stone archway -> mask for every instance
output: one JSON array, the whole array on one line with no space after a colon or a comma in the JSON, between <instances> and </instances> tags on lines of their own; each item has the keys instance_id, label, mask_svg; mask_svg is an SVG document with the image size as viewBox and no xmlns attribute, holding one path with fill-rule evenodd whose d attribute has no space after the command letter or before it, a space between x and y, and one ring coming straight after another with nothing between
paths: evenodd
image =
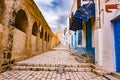
<instances>
[{"instance_id":1,"label":"stone archway","mask_svg":"<svg viewBox=\"0 0 120 80\"><path fill-rule=\"evenodd\" d=\"M43 25L41 23L39 31L40 35L39 38L40 36L40 49L42 53L43 50L44 42L43 38L44 32Z\"/></svg>"},{"instance_id":2,"label":"stone archway","mask_svg":"<svg viewBox=\"0 0 120 80\"><path fill-rule=\"evenodd\" d=\"M15 16L15 26L13 40L12 56L13 58L25 56L26 55L22 53L25 53L25 51L28 39L27 41L27 36L26 32L27 34L28 24L28 20L26 12L22 9L20 9Z\"/></svg>"},{"instance_id":3,"label":"stone archway","mask_svg":"<svg viewBox=\"0 0 120 80\"><path fill-rule=\"evenodd\" d=\"M49 34L47 40L49 43L50 38Z\"/></svg>"},{"instance_id":4,"label":"stone archway","mask_svg":"<svg viewBox=\"0 0 120 80\"><path fill-rule=\"evenodd\" d=\"M47 32L45 32L45 36L44 40L47 41Z\"/></svg>"},{"instance_id":5,"label":"stone archway","mask_svg":"<svg viewBox=\"0 0 120 80\"><path fill-rule=\"evenodd\" d=\"M32 35L37 36L38 32L38 26L36 21L33 25L32 31Z\"/></svg>"},{"instance_id":6,"label":"stone archway","mask_svg":"<svg viewBox=\"0 0 120 80\"><path fill-rule=\"evenodd\" d=\"M44 31L42 25L40 28L40 38L43 38Z\"/></svg>"},{"instance_id":7,"label":"stone archway","mask_svg":"<svg viewBox=\"0 0 120 80\"><path fill-rule=\"evenodd\" d=\"M2 22L4 9L4 0L0 0L0 24Z\"/></svg>"},{"instance_id":8,"label":"stone archway","mask_svg":"<svg viewBox=\"0 0 120 80\"><path fill-rule=\"evenodd\" d=\"M45 32L44 39L44 51L47 51L47 32Z\"/></svg>"},{"instance_id":9,"label":"stone archway","mask_svg":"<svg viewBox=\"0 0 120 80\"><path fill-rule=\"evenodd\" d=\"M38 40L39 42L38 38L39 40L38 36L39 38L38 33L39 29L38 31L38 26L37 22L34 22L33 26L32 27L32 37L31 41L32 45L32 52L36 52L37 48L37 43L39 43ZM38 48L38 50L39 50L39 49Z\"/></svg>"},{"instance_id":10,"label":"stone archway","mask_svg":"<svg viewBox=\"0 0 120 80\"><path fill-rule=\"evenodd\" d=\"M16 15L15 22L15 27L23 32L25 32L26 33L28 25L28 21L27 16L24 10L22 10L22 9L18 11Z\"/></svg>"}]
</instances>

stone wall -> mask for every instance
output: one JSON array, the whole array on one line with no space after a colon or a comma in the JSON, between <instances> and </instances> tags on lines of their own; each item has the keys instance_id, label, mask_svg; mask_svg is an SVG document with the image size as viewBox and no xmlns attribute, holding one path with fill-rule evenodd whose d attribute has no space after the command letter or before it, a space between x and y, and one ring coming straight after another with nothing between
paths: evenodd
<instances>
[{"instance_id":1,"label":"stone wall","mask_svg":"<svg viewBox=\"0 0 120 80\"><path fill-rule=\"evenodd\" d=\"M31 39L33 40L31 40L32 48L32 52L35 52L36 50L36 37L34 36L33 35Z\"/></svg>"},{"instance_id":2,"label":"stone wall","mask_svg":"<svg viewBox=\"0 0 120 80\"><path fill-rule=\"evenodd\" d=\"M0 67L0 71L3 71L8 69L13 61L17 61L25 59L41 53L42 53L51 49L57 45L59 44L59 40L57 38L53 33L43 16L42 14L36 5L33 0L0 0L0 4L4 2L4 5L0 5L0 12L3 12L3 14L0 13L0 16L3 16L1 17L0 18L0 60L1 58ZM4 11L3 9L2 11L2 7L5 7ZM41 27L43 31L40 31L40 27ZM3 67L6 65L7 65L7 67ZM42 37L39 36L43 35L42 36ZM45 39L46 36L46 40ZM45 34L46 32L46 35ZM53 46L50 46L51 45Z\"/></svg>"},{"instance_id":3,"label":"stone wall","mask_svg":"<svg viewBox=\"0 0 120 80\"><path fill-rule=\"evenodd\" d=\"M25 44L26 38L26 34L21 31L17 29L14 29L14 34L13 43L12 54L12 58L16 58L17 57L22 56L23 53L24 55L23 51L25 50Z\"/></svg>"}]
</instances>

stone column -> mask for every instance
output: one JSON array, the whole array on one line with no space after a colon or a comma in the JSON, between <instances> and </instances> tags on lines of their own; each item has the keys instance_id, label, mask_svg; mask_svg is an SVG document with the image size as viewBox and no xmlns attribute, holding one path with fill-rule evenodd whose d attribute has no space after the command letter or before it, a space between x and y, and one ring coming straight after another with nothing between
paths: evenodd
<instances>
[{"instance_id":1,"label":"stone column","mask_svg":"<svg viewBox=\"0 0 120 80\"><path fill-rule=\"evenodd\" d=\"M0 32L0 48L1 50L1 46L2 36L2 32Z\"/></svg>"},{"instance_id":2,"label":"stone column","mask_svg":"<svg viewBox=\"0 0 120 80\"><path fill-rule=\"evenodd\" d=\"M42 43L42 52L44 52L44 34L43 32Z\"/></svg>"},{"instance_id":3,"label":"stone column","mask_svg":"<svg viewBox=\"0 0 120 80\"><path fill-rule=\"evenodd\" d=\"M30 55L31 57L31 35L27 33L26 34L26 46L25 44L26 48L25 46L25 53L24 51L25 56L29 57Z\"/></svg>"},{"instance_id":4,"label":"stone column","mask_svg":"<svg viewBox=\"0 0 120 80\"><path fill-rule=\"evenodd\" d=\"M36 52L39 53L40 51L40 33L38 31L36 41Z\"/></svg>"},{"instance_id":5,"label":"stone column","mask_svg":"<svg viewBox=\"0 0 120 80\"><path fill-rule=\"evenodd\" d=\"M2 35L2 31L0 29L0 50L1 52L1 47ZM2 60L2 55L0 51L0 73L2 70L1 62ZM2 27L1 25L0 27Z\"/></svg>"}]
</instances>

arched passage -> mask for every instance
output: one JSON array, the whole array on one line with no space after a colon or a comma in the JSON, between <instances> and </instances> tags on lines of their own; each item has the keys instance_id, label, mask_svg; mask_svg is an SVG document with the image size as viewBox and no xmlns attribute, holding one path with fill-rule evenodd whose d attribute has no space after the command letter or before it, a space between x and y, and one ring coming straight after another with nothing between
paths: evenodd
<instances>
[{"instance_id":1,"label":"arched passage","mask_svg":"<svg viewBox=\"0 0 120 80\"><path fill-rule=\"evenodd\" d=\"M32 31L32 35L37 36L38 30L38 26L36 21L33 25Z\"/></svg>"},{"instance_id":2,"label":"arched passage","mask_svg":"<svg viewBox=\"0 0 120 80\"><path fill-rule=\"evenodd\" d=\"M12 57L15 58L20 56L24 56L23 52L25 51L27 38L26 39L27 35L26 34L28 26L28 21L27 16L24 10L20 9L15 16L15 26L16 28L14 30L13 46L12 51Z\"/></svg>"},{"instance_id":3,"label":"arched passage","mask_svg":"<svg viewBox=\"0 0 120 80\"><path fill-rule=\"evenodd\" d=\"M47 32L45 32L45 38L44 38L46 42L47 40Z\"/></svg>"},{"instance_id":4,"label":"arched passage","mask_svg":"<svg viewBox=\"0 0 120 80\"><path fill-rule=\"evenodd\" d=\"M3 18L4 6L4 0L0 0L0 24Z\"/></svg>"},{"instance_id":5,"label":"arched passage","mask_svg":"<svg viewBox=\"0 0 120 80\"><path fill-rule=\"evenodd\" d=\"M20 9L16 15L15 22L15 27L20 30L26 33L28 25L28 21L27 16L24 10L21 9L21 11Z\"/></svg>"},{"instance_id":6,"label":"arched passage","mask_svg":"<svg viewBox=\"0 0 120 80\"><path fill-rule=\"evenodd\" d=\"M40 33L40 38L42 38L44 33L44 31L42 27L41 26Z\"/></svg>"},{"instance_id":7,"label":"arched passage","mask_svg":"<svg viewBox=\"0 0 120 80\"><path fill-rule=\"evenodd\" d=\"M32 27L32 35L31 39L32 51L33 53L36 52L37 46L39 44L38 41L39 43L38 32L38 28L39 30L37 22L34 22L33 26Z\"/></svg>"},{"instance_id":8,"label":"arched passage","mask_svg":"<svg viewBox=\"0 0 120 80\"><path fill-rule=\"evenodd\" d=\"M39 29L40 37L40 50L42 50L43 46L43 38L44 30L42 26L42 24L41 24Z\"/></svg>"},{"instance_id":9,"label":"arched passage","mask_svg":"<svg viewBox=\"0 0 120 80\"><path fill-rule=\"evenodd\" d=\"M48 34L48 40L47 40L49 43L50 36Z\"/></svg>"},{"instance_id":10,"label":"arched passage","mask_svg":"<svg viewBox=\"0 0 120 80\"><path fill-rule=\"evenodd\" d=\"M44 41L43 39L44 43L43 46L44 44L44 51L48 50L47 49L47 32L45 32L44 35Z\"/></svg>"}]
</instances>

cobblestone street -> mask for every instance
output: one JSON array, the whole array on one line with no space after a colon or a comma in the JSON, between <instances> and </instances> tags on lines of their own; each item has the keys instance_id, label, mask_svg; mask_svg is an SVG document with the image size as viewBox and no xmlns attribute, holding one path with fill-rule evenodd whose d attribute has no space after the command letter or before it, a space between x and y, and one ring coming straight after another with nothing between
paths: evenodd
<instances>
[{"instance_id":1,"label":"cobblestone street","mask_svg":"<svg viewBox=\"0 0 120 80\"><path fill-rule=\"evenodd\" d=\"M3 73L0 74L0 80L107 80L107 79L101 76L97 76L97 75L91 72L91 68L90 68L88 63L84 64L86 63L79 63L75 60L74 56L70 55L66 48L62 47L63 46L59 46L55 48L50 51L47 52L33 57L26 60L25 60L15 63L15 65L12 69L11 71L7 71ZM64 72L60 74L58 73L58 69L59 65L62 65L64 68Z\"/></svg>"},{"instance_id":2,"label":"cobblestone street","mask_svg":"<svg viewBox=\"0 0 120 80\"><path fill-rule=\"evenodd\" d=\"M0 0L0 80L120 80L120 22L120 0Z\"/></svg>"}]
</instances>

